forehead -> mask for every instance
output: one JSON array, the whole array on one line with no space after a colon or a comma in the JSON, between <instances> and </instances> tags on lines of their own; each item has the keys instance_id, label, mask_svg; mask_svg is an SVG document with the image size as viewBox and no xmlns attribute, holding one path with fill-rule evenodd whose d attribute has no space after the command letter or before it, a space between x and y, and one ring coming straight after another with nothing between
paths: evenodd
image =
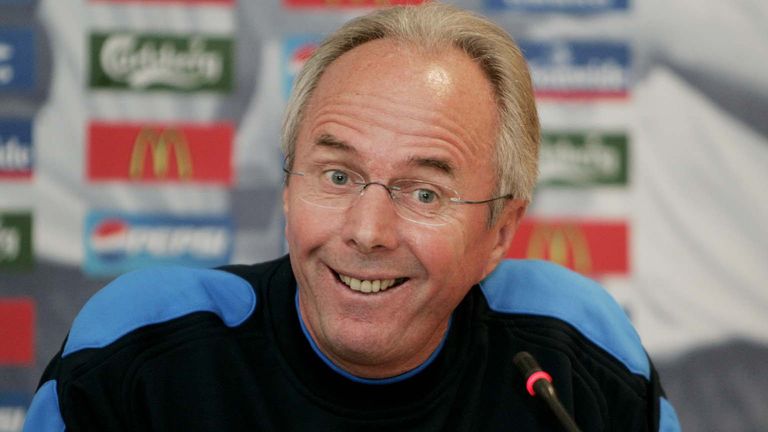
<instances>
[{"instance_id":1,"label":"forehead","mask_svg":"<svg viewBox=\"0 0 768 432\"><path fill-rule=\"evenodd\" d=\"M434 52L426 52L407 44L384 39L366 43L347 52L331 63L323 74L309 102L300 126L297 153L308 150L317 144L320 136L332 136L360 151L392 157L402 153L434 152L459 164L484 165L491 159L498 131L497 112L492 86L478 65L460 50L450 47Z\"/></svg>"}]
</instances>

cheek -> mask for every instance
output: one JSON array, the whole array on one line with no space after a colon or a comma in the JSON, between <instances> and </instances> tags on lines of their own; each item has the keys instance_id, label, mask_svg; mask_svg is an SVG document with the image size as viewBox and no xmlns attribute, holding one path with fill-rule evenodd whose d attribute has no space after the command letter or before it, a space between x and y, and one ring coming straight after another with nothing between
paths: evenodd
<instances>
[{"instance_id":1,"label":"cheek","mask_svg":"<svg viewBox=\"0 0 768 432\"><path fill-rule=\"evenodd\" d=\"M468 249L467 233L461 229L453 226L443 226L439 227L427 227L418 229L416 233L410 236L415 253L434 279L451 278L454 273L462 273L465 259Z\"/></svg>"},{"instance_id":2,"label":"cheek","mask_svg":"<svg viewBox=\"0 0 768 432\"><path fill-rule=\"evenodd\" d=\"M339 219L326 214L317 214L317 211L309 205L298 199L292 199L288 197L285 216L286 219L285 234L291 253L306 253L310 250L320 245L328 236L333 229L334 221Z\"/></svg>"},{"instance_id":3,"label":"cheek","mask_svg":"<svg viewBox=\"0 0 768 432\"><path fill-rule=\"evenodd\" d=\"M490 256L490 234L482 224L473 224L465 222L461 224L457 224L452 230L444 230L442 233L419 239L417 243L421 245L422 256L434 277L440 280L449 279L450 284L461 283L465 285L472 285L479 280L485 268L486 263Z\"/></svg>"},{"instance_id":4,"label":"cheek","mask_svg":"<svg viewBox=\"0 0 768 432\"><path fill-rule=\"evenodd\" d=\"M443 320L456 306L466 294L469 288L476 282L474 258L467 248L468 244L463 233L452 232L433 237L420 239L419 258L427 270L429 281L429 289L421 291L422 296L415 303L422 305L421 312L432 318L429 319ZM427 303L429 307L422 307Z\"/></svg>"},{"instance_id":5,"label":"cheek","mask_svg":"<svg viewBox=\"0 0 768 432\"><path fill-rule=\"evenodd\" d=\"M297 253L304 254L315 248L322 240L323 234L314 223L309 221L297 220L288 220L286 228L286 239L291 250L291 253Z\"/></svg>"}]
</instances>

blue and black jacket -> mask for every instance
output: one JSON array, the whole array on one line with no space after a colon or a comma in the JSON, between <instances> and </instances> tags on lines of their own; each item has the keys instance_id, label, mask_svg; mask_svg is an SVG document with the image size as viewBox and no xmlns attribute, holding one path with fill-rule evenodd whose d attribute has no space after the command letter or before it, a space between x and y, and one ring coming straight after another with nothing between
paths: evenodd
<instances>
[{"instance_id":1,"label":"blue and black jacket","mask_svg":"<svg viewBox=\"0 0 768 432\"><path fill-rule=\"evenodd\" d=\"M657 374L621 308L594 282L550 263L535 261L506 261L469 293L453 314L450 330L439 350L416 373L379 381L357 379L330 365L307 338L295 308L296 282L287 256L275 261L249 266L231 266L218 270L166 268L143 270L123 275L94 296L78 315L63 346L47 368L28 413L26 431L562 431L546 404L528 395L524 378L510 360L520 351L529 351L550 374L563 404L583 431L679 431L677 419L661 388Z\"/></svg>"}]
</instances>

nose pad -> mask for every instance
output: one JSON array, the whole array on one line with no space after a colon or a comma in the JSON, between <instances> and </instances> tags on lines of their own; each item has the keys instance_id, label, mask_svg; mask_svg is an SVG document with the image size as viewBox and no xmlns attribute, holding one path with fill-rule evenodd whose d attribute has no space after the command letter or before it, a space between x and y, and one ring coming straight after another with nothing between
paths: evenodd
<instances>
[{"instance_id":1,"label":"nose pad","mask_svg":"<svg viewBox=\"0 0 768 432\"><path fill-rule=\"evenodd\" d=\"M372 185L376 185L380 186L385 189L389 197L393 202L395 200L394 199L391 188L385 184L378 182L370 182L363 184L359 195L363 195L368 188L368 187Z\"/></svg>"}]
</instances>

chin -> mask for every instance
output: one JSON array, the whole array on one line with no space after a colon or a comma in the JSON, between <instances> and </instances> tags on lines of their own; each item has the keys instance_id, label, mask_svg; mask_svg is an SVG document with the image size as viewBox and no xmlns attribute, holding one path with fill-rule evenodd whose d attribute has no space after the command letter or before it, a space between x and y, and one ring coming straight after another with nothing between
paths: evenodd
<instances>
[{"instance_id":1,"label":"chin","mask_svg":"<svg viewBox=\"0 0 768 432\"><path fill-rule=\"evenodd\" d=\"M392 339L384 336L378 326L369 322L363 325L370 328L360 329L360 323L355 323L356 328L353 330L349 329L351 324L347 323L342 323L338 329L330 335L330 345L334 351L333 356L342 358L344 361L364 365L377 365L387 361L387 357L397 350L392 343Z\"/></svg>"}]
</instances>

